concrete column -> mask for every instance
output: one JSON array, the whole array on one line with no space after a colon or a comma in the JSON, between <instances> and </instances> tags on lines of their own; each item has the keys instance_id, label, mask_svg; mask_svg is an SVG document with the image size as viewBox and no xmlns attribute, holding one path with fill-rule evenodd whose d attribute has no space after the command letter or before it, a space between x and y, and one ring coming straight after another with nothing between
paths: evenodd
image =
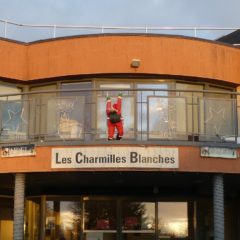
<instances>
[{"instance_id":1,"label":"concrete column","mask_svg":"<svg viewBox=\"0 0 240 240\"><path fill-rule=\"evenodd\" d=\"M13 230L14 240L23 240L24 238L24 208L25 188L25 174L20 173L16 173L18 174L15 174L15 180L14 199L14 219Z\"/></svg>"},{"instance_id":2,"label":"concrete column","mask_svg":"<svg viewBox=\"0 0 240 240\"><path fill-rule=\"evenodd\" d=\"M214 240L224 240L224 182L223 175L221 174L216 174L213 179L213 203L214 231Z\"/></svg>"}]
</instances>

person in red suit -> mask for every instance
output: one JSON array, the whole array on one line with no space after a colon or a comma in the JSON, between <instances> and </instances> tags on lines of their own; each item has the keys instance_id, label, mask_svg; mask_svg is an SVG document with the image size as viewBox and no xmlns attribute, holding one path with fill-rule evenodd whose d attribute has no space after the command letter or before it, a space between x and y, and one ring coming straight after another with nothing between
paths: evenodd
<instances>
[{"instance_id":1,"label":"person in red suit","mask_svg":"<svg viewBox=\"0 0 240 240\"><path fill-rule=\"evenodd\" d=\"M107 97L106 110L107 118L108 136L108 140L113 140L115 129L117 129L117 135L116 140L121 140L123 136L123 119L121 114L122 102L122 95L120 92L117 99L117 103L115 103L112 105L110 97Z\"/></svg>"}]
</instances>

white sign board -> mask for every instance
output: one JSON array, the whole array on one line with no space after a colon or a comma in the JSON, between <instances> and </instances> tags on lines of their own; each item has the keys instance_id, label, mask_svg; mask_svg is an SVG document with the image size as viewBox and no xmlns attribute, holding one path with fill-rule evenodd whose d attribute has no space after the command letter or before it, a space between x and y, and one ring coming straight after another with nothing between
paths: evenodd
<instances>
[{"instance_id":1,"label":"white sign board","mask_svg":"<svg viewBox=\"0 0 240 240\"><path fill-rule=\"evenodd\" d=\"M52 154L51 167L54 168L178 168L179 166L178 152L178 148L146 147L81 147L77 148L52 148Z\"/></svg>"},{"instance_id":2,"label":"white sign board","mask_svg":"<svg viewBox=\"0 0 240 240\"><path fill-rule=\"evenodd\" d=\"M230 148L216 147L210 147L206 146L208 147L201 147L201 156L204 157L222 158L227 158L236 159L237 157L237 150L235 149Z\"/></svg>"},{"instance_id":3,"label":"white sign board","mask_svg":"<svg viewBox=\"0 0 240 240\"><path fill-rule=\"evenodd\" d=\"M13 157L30 156L34 156L36 155L35 146L34 144L28 144L24 145L19 145L3 146L1 150L1 156L4 157Z\"/></svg>"}]
</instances>

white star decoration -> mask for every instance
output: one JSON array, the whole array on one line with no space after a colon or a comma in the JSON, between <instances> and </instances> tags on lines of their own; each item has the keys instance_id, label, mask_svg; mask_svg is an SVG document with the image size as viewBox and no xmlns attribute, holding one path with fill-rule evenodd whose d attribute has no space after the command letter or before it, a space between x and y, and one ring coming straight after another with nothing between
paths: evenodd
<instances>
[{"instance_id":1,"label":"white star decoration","mask_svg":"<svg viewBox=\"0 0 240 240\"><path fill-rule=\"evenodd\" d=\"M169 98L167 102L166 103L165 99L161 101L160 106L159 104L155 110L155 107L152 107L150 111L156 114L156 109L158 109L159 113L157 121L158 129L158 134L162 135L160 136L163 137L173 137L176 133L176 119L173 118L173 116L175 116L174 112L176 112L176 102L172 98L170 103Z\"/></svg>"},{"instance_id":2,"label":"white star decoration","mask_svg":"<svg viewBox=\"0 0 240 240\"><path fill-rule=\"evenodd\" d=\"M214 131L215 129L215 134L219 134L222 127L224 121L226 121L225 114L225 108L222 108L218 110L216 110L209 106L208 117L205 121L205 123L210 124L208 125L212 124L213 126Z\"/></svg>"},{"instance_id":3,"label":"white star decoration","mask_svg":"<svg viewBox=\"0 0 240 240\"><path fill-rule=\"evenodd\" d=\"M74 101L64 100L66 101L62 100L64 101L59 101L57 104L58 110L60 114L60 118L63 119L70 119L70 114L74 109Z\"/></svg>"},{"instance_id":4,"label":"white star decoration","mask_svg":"<svg viewBox=\"0 0 240 240\"><path fill-rule=\"evenodd\" d=\"M21 110L15 111L9 109L7 110L9 118L3 125L3 130L11 130L15 132L15 134L17 134L20 128L20 126L22 123L27 124L29 123L24 119L23 115L24 113L24 108L19 109Z\"/></svg>"}]
</instances>

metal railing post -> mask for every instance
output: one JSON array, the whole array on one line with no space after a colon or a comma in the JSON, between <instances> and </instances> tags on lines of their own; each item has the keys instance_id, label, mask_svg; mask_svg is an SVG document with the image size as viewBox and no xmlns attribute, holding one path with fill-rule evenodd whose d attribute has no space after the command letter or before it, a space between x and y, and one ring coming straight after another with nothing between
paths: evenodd
<instances>
[{"instance_id":1,"label":"metal railing post","mask_svg":"<svg viewBox=\"0 0 240 240\"><path fill-rule=\"evenodd\" d=\"M53 28L53 38L56 38L56 25L54 25Z\"/></svg>"},{"instance_id":2,"label":"metal railing post","mask_svg":"<svg viewBox=\"0 0 240 240\"><path fill-rule=\"evenodd\" d=\"M197 29L198 28L194 27L194 36L197 37Z\"/></svg>"},{"instance_id":3,"label":"metal railing post","mask_svg":"<svg viewBox=\"0 0 240 240\"><path fill-rule=\"evenodd\" d=\"M4 21L4 38L7 38L7 21Z\"/></svg>"}]
</instances>

